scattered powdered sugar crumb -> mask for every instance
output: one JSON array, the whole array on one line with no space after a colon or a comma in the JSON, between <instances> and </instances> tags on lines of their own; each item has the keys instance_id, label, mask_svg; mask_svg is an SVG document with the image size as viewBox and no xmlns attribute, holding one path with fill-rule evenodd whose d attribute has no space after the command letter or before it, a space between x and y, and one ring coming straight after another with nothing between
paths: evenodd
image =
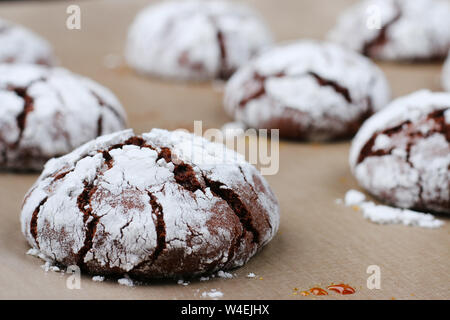
<instances>
[{"instance_id":1,"label":"scattered powdered sugar crumb","mask_svg":"<svg viewBox=\"0 0 450 320\"><path fill-rule=\"evenodd\" d=\"M256 277L255 273L251 273L253 272L249 273L248 272L247 278L255 278Z\"/></svg>"},{"instance_id":2,"label":"scattered powdered sugar crumb","mask_svg":"<svg viewBox=\"0 0 450 320\"><path fill-rule=\"evenodd\" d=\"M200 279L198 280L203 281L207 281L211 279L208 277L200 277Z\"/></svg>"},{"instance_id":3,"label":"scattered powdered sugar crumb","mask_svg":"<svg viewBox=\"0 0 450 320\"><path fill-rule=\"evenodd\" d=\"M120 279L118 279L118 283L121 285L132 287L134 286L134 282L133 281L129 276L125 275L125 277Z\"/></svg>"},{"instance_id":4,"label":"scattered powdered sugar crumb","mask_svg":"<svg viewBox=\"0 0 450 320\"><path fill-rule=\"evenodd\" d=\"M190 282L182 280L183 279L181 279L177 281L177 284L180 285L186 286L190 284Z\"/></svg>"},{"instance_id":5,"label":"scattered powdered sugar crumb","mask_svg":"<svg viewBox=\"0 0 450 320\"><path fill-rule=\"evenodd\" d=\"M211 291L207 292L206 291L202 293L202 297L206 298L207 297L211 298L215 300L220 298L223 297L223 293L220 291L215 290L217 289L211 289Z\"/></svg>"},{"instance_id":6,"label":"scattered powdered sugar crumb","mask_svg":"<svg viewBox=\"0 0 450 320\"><path fill-rule=\"evenodd\" d=\"M217 276L221 278L225 278L228 279L233 278L233 275L231 273L225 272L221 270L219 272L218 270Z\"/></svg>"},{"instance_id":7,"label":"scattered powdered sugar crumb","mask_svg":"<svg viewBox=\"0 0 450 320\"><path fill-rule=\"evenodd\" d=\"M345 206L357 206L361 208L364 218L365 218L375 223L382 224L402 224L408 226L416 226L424 228L437 228L442 226L444 222L435 218L433 215L414 211L406 209L396 208L384 205L378 205L370 201L365 201L366 198L364 194L355 190L349 190L345 197Z\"/></svg>"},{"instance_id":8,"label":"scattered powdered sugar crumb","mask_svg":"<svg viewBox=\"0 0 450 320\"><path fill-rule=\"evenodd\" d=\"M359 204L363 202L366 198L366 196L362 193L356 190L350 190L346 193L345 198L345 200L344 201L346 206L351 206Z\"/></svg>"},{"instance_id":9,"label":"scattered powdered sugar crumb","mask_svg":"<svg viewBox=\"0 0 450 320\"><path fill-rule=\"evenodd\" d=\"M106 279L105 278L104 276L93 276L92 279L93 281L98 282L102 282Z\"/></svg>"}]
</instances>

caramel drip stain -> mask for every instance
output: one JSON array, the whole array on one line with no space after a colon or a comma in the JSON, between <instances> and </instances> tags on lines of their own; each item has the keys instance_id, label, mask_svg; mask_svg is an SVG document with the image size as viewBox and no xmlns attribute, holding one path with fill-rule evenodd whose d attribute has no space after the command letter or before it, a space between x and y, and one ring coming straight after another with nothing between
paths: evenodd
<instances>
[{"instance_id":1,"label":"caramel drip stain","mask_svg":"<svg viewBox=\"0 0 450 320\"><path fill-rule=\"evenodd\" d=\"M331 285L326 288L329 290L334 291L340 294L345 295L353 294L356 292L354 288L346 284L338 284L336 285Z\"/></svg>"},{"instance_id":2,"label":"caramel drip stain","mask_svg":"<svg viewBox=\"0 0 450 320\"><path fill-rule=\"evenodd\" d=\"M30 223L30 232L36 243L38 248L39 248L39 243L37 239L37 222L40 209L45 203L47 201L48 197L45 197L39 204L35 209L32 215L32 217Z\"/></svg>"},{"instance_id":3,"label":"caramel drip stain","mask_svg":"<svg viewBox=\"0 0 450 320\"><path fill-rule=\"evenodd\" d=\"M310 289L309 288L309 292L314 295L319 296L328 295L328 292L325 290L319 287L314 287Z\"/></svg>"}]
</instances>

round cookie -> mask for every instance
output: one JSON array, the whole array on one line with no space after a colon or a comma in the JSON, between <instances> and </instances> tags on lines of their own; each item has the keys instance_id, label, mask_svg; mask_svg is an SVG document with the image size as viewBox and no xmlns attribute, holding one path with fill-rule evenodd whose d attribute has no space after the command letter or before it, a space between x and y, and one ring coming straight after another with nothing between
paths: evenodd
<instances>
[{"instance_id":1,"label":"round cookie","mask_svg":"<svg viewBox=\"0 0 450 320\"><path fill-rule=\"evenodd\" d=\"M187 0L182 2L178 1L171 1L149 6L139 13L129 30L126 51L126 57L128 64L139 72L156 76L178 80L193 80L197 81L217 79L228 79L233 72L261 50L271 44L272 38L266 26L259 16L251 9L240 4L224 1L197 1Z\"/></svg>"},{"instance_id":2,"label":"round cookie","mask_svg":"<svg viewBox=\"0 0 450 320\"><path fill-rule=\"evenodd\" d=\"M361 128L354 140L351 148L350 163L353 173L360 184L373 195L386 203L400 207L424 211L450 213L450 93L434 93L424 90L393 101L388 107L371 117Z\"/></svg>"},{"instance_id":3,"label":"round cookie","mask_svg":"<svg viewBox=\"0 0 450 320\"><path fill-rule=\"evenodd\" d=\"M443 59L450 48L450 5L447 1L435 0L364 0L354 5L341 15L336 26L332 30L329 35L329 39L339 43L373 58L383 60L398 60L409 61Z\"/></svg>"},{"instance_id":4,"label":"round cookie","mask_svg":"<svg viewBox=\"0 0 450 320\"><path fill-rule=\"evenodd\" d=\"M267 183L260 173L241 156L223 146L185 132L154 129L149 133L138 136L128 130L97 138L63 157L51 160L46 164L45 169L24 200L21 218L22 231L31 246L56 262L66 266L77 265L86 273L116 276L128 275L140 279L193 276L241 266L274 237L279 225L279 208L275 197Z\"/></svg>"},{"instance_id":5,"label":"round cookie","mask_svg":"<svg viewBox=\"0 0 450 320\"><path fill-rule=\"evenodd\" d=\"M444 65L442 77L442 83L443 87L445 90L450 92L450 54L449 54L446 61Z\"/></svg>"},{"instance_id":6,"label":"round cookie","mask_svg":"<svg viewBox=\"0 0 450 320\"><path fill-rule=\"evenodd\" d=\"M0 64L0 169L29 170L41 170L45 162L52 157L64 155L84 143L100 135L114 132L125 128L125 113L116 97L107 89L89 79L73 74L66 70L58 68L52 69L36 65L26 64Z\"/></svg>"},{"instance_id":7,"label":"round cookie","mask_svg":"<svg viewBox=\"0 0 450 320\"><path fill-rule=\"evenodd\" d=\"M390 98L390 89L382 71L368 59L354 52L335 44L312 41L303 41L277 47L265 52L237 71L227 83L224 102L225 109L234 119L254 128L280 129L280 137L301 140L330 140L347 138L354 135L364 120L387 104Z\"/></svg>"},{"instance_id":8,"label":"round cookie","mask_svg":"<svg viewBox=\"0 0 450 320\"><path fill-rule=\"evenodd\" d=\"M19 25L16 25L0 18L0 63L27 63L51 66L55 64L55 58L51 47L46 40L45 40L31 31Z\"/></svg>"}]
</instances>

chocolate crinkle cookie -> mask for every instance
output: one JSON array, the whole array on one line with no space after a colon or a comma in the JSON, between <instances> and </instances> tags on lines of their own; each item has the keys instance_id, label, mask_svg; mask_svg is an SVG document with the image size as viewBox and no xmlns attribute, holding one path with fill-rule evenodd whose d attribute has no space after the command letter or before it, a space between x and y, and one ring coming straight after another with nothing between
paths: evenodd
<instances>
[{"instance_id":1,"label":"chocolate crinkle cookie","mask_svg":"<svg viewBox=\"0 0 450 320\"><path fill-rule=\"evenodd\" d=\"M281 46L268 50L237 71L227 83L224 102L226 111L237 121L243 122L247 126L259 129L279 129L281 137L300 140L331 140L348 138L354 135L364 120L387 104L390 98L390 91L386 78L380 69L366 57L335 44L312 41L302 41Z\"/></svg>"},{"instance_id":2,"label":"chocolate crinkle cookie","mask_svg":"<svg viewBox=\"0 0 450 320\"><path fill-rule=\"evenodd\" d=\"M52 49L48 42L31 31L19 25L13 24L0 18L0 63L27 63L44 65L49 66L54 65L55 59Z\"/></svg>"},{"instance_id":3,"label":"chocolate crinkle cookie","mask_svg":"<svg viewBox=\"0 0 450 320\"><path fill-rule=\"evenodd\" d=\"M354 5L342 14L333 30L329 33L329 39L337 42L373 58L383 60L399 60L408 61L444 59L450 47L450 5L448 1L436 0L364 0Z\"/></svg>"},{"instance_id":4,"label":"chocolate crinkle cookie","mask_svg":"<svg viewBox=\"0 0 450 320\"><path fill-rule=\"evenodd\" d=\"M1 64L0 72L0 169L29 170L41 170L46 161L52 157L64 155L84 143L100 135L125 129L125 113L116 97L107 89L88 79L71 73L67 70L58 68L52 69L35 65Z\"/></svg>"},{"instance_id":5,"label":"chocolate crinkle cookie","mask_svg":"<svg viewBox=\"0 0 450 320\"><path fill-rule=\"evenodd\" d=\"M241 156L223 146L185 132L154 129L149 133L138 136L128 130L100 137L82 146L66 156L48 161L40 177L25 197L21 219L22 231L31 246L61 265L78 265L85 272L100 275L120 276L126 274L137 279L193 276L241 266L273 238L279 226L279 208L276 199L269 186L260 173Z\"/></svg>"},{"instance_id":6,"label":"chocolate crinkle cookie","mask_svg":"<svg viewBox=\"0 0 450 320\"><path fill-rule=\"evenodd\" d=\"M185 1L172 1L150 6L139 13L129 31L126 50L126 57L129 65L139 72L177 80L193 80L197 81L219 79L228 79L233 72L261 50L271 44L272 38L266 26L258 14L245 5L224 1L203 1L187 0Z\"/></svg>"},{"instance_id":7,"label":"chocolate crinkle cookie","mask_svg":"<svg viewBox=\"0 0 450 320\"><path fill-rule=\"evenodd\" d=\"M422 211L450 213L450 93L434 93L424 90L396 100L385 109L376 114L365 123L353 141L350 157L350 162L352 170L359 183L372 194L386 203L403 208L408 208Z\"/></svg>"},{"instance_id":8,"label":"chocolate crinkle cookie","mask_svg":"<svg viewBox=\"0 0 450 320\"><path fill-rule=\"evenodd\" d=\"M449 54L446 61L444 65L442 77L442 83L443 87L445 90L450 92L450 54Z\"/></svg>"}]
</instances>

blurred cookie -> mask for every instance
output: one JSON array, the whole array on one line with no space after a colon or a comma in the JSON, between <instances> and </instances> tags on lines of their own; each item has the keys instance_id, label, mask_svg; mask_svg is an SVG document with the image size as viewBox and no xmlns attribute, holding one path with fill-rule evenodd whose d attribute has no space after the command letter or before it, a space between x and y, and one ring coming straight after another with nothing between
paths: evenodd
<instances>
[{"instance_id":1,"label":"blurred cookie","mask_svg":"<svg viewBox=\"0 0 450 320\"><path fill-rule=\"evenodd\" d=\"M450 91L450 53L444 65L442 77L442 83L443 87L446 91Z\"/></svg>"},{"instance_id":2,"label":"blurred cookie","mask_svg":"<svg viewBox=\"0 0 450 320\"><path fill-rule=\"evenodd\" d=\"M86 78L71 73L63 69L52 69L35 65L7 64L1 64L0 72L0 169L29 170L40 170L45 162L52 157L64 155L80 145L100 135L124 129L125 125L125 113L116 97L108 90L100 85Z\"/></svg>"},{"instance_id":3,"label":"blurred cookie","mask_svg":"<svg viewBox=\"0 0 450 320\"><path fill-rule=\"evenodd\" d=\"M450 5L447 1L435 0L364 0L354 5L342 14L333 30L329 33L329 39L335 41L375 59L386 60L404 60L409 61L422 60L443 59L450 48Z\"/></svg>"},{"instance_id":4,"label":"blurred cookie","mask_svg":"<svg viewBox=\"0 0 450 320\"><path fill-rule=\"evenodd\" d=\"M228 79L231 74L262 49L271 44L271 36L263 21L253 10L240 4L224 1L172 1L150 6L139 13L129 30L126 51L127 63L139 72L166 78L178 80L199 80Z\"/></svg>"},{"instance_id":5,"label":"blurred cookie","mask_svg":"<svg viewBox=\"0 0 450 320\"><path fill-rule=\"evenodd\" d=\"M18 26L0 18L0 63L29 63L50 66L54 64L55 60L52 49L48 42L31 31L19 25Z\"/></svg>"},{"instance_id":6,"label":"blurred cookie","mask_svg":"<svg viewBox=\"0 0 450 320\"><path fill-rule=\"evenodd\" d=\"M362 127L353 141L350 157L350 162L352 170L359 183L373 195L385 202L399 207L427 211L450 213L450 93L434 93L424 90L393 101L388 107L371 117Z\"/></svg>"},{"instance_id":7,"label":"blurred cookie","mask_svg":"<svg viewBox=\"0 0 450 320\"><path fill-rule=\"evenodd\" d=\"M138 136L128 130L101 137L84 145L63 157L50 160L46 165L44 171L24 200L21 220L23 233L31 246L47 257L63 265L78 265L85 272L98 275L121 276L125 274L139 279L192 276L242 266L275 235L279 224L279 209L277 201L266 181L255 168L233 151L224 148L222 144L213 143L189 133L154 129L149 133Z\"/></svg>"},{"instance_id":8,"label":"blurred cookie","mask_svg":"<svg viewBox=\"0 0 450 320\"><path fill-rule=\"evenodd\" d=\"M366 118L386 105L390 98L390 89L382 71L368 59L354 52L334 44L311 41L303 41L277 47L267 51L237 71L226 85L224 105L226 110L236 121L240 121L253 128L280 129L280 137L302 140L332 140L352 137Z\"/></svg>"}]
</instances>

